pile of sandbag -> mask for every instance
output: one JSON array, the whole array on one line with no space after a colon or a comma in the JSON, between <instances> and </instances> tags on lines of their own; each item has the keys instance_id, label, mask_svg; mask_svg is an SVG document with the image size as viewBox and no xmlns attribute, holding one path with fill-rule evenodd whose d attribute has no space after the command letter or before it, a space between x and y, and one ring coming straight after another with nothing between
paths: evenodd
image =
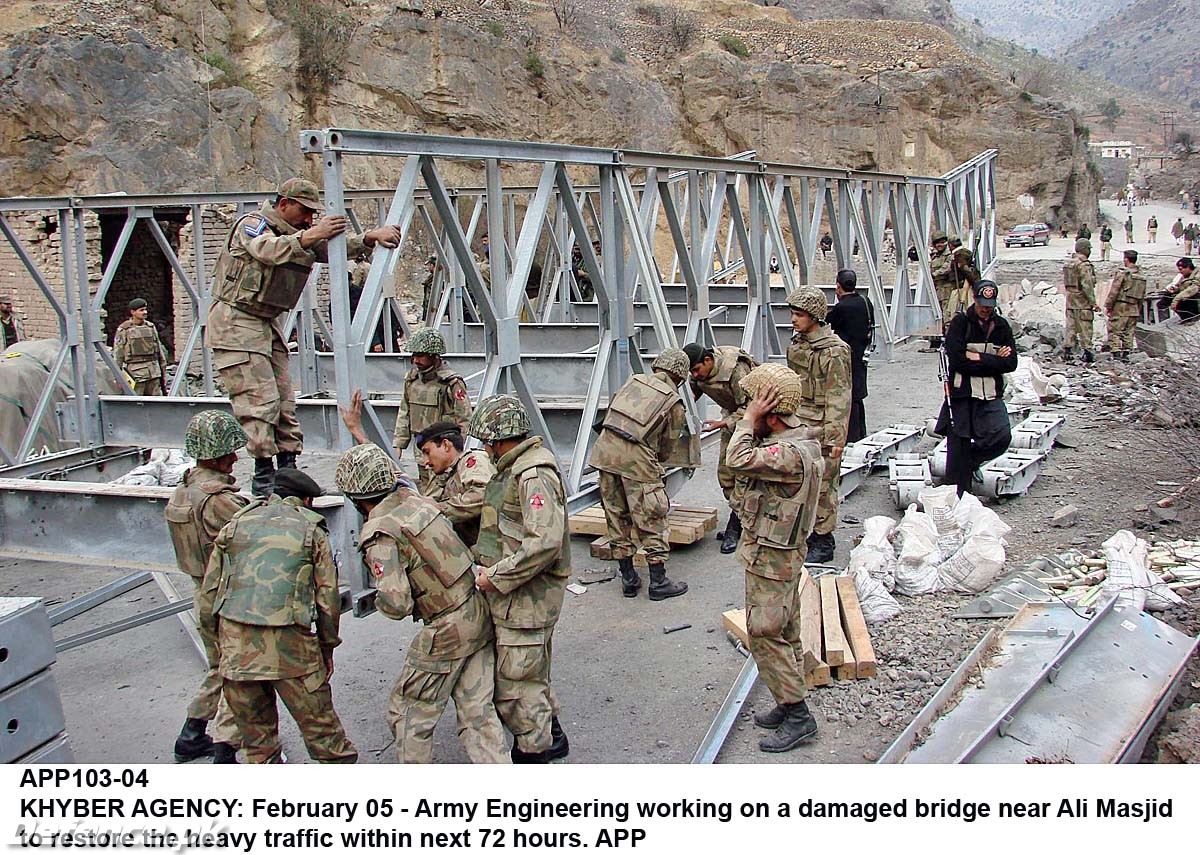
<instances>
[{"instance_id":1,"label":"pile of sandbag","mask_svg":"<svg viewBox=\"0 0 1200 855\"><path fill-rule=\"evenodd\" d=\"M1038 362L1031 357L1019 356L1017 369L1006 379L1005 399L1014 404L1034 406L1061 400L1070 392L1066 375L1062 373L1046 373Z\"/></svg>"},{"instance_id":2,"label":"pile of sandbag","mask_svg":"<svg viewBox=\"0 0 1200 855\"><path fill-rule=\"evenodd\" d=\"M877 623L895 616L902 609L891 594L915 596L945 591L978 593L988 589L1003 569L1005 561L1005 535L1012 529L970 493L958 498L954 485L927 488L917 495L920 506L911 505L898 523L884 516L869 518L864 524L864 537L851 553L849 570L855 580L865 619L870 623Z\"/></svg>"},{"instance_id":3,"label":"pile of sandbag","mask_svg":"<svg viewBox=\"0 0 1200 855\"><path fill-rule=\"evenodd\" d=\"M116 479L111 483L132 486L160 486L173 487L178 485L187 470L195 465L195 461L179 449L153 449L148 462Z\"/></svg>"}]
</instances>

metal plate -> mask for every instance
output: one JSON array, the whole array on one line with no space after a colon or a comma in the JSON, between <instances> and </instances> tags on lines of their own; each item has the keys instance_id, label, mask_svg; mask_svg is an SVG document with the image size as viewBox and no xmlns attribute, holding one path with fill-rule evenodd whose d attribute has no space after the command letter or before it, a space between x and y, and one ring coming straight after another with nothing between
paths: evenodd
<instances>
[{"instance_id":1,"label":"metal plate","mask_svg":"<svg viewBox=\"0 0 1200 855\"><path fill-rule=\"evenodd\" d=\"M63 732L66 726L57 686L49 670L45 670L0 694L0 762L8 763L14 761Z\"/></svg>"},{"instance_id":2,"label":"metal plate","mask_svg":"<svg viewBox=\"0 0 1200 855\"><path fill-rule=\"evenodd\" d=\"M55 648L49 621L42 599L30 597L0 598L0 690L6 689L50 666L55 661Z\"/></svg>"},{"instance_id":3,"label":"metal plate","mask_svg":"<svg viewBox=\"0 0 1200 855\"><path fill-rule=\"evenodd\" d=\"M71 764L76 762L68 735L65 733L36 748L15 762L23 764L37 764L46 765Z\"/></svg>"}]
</instances>

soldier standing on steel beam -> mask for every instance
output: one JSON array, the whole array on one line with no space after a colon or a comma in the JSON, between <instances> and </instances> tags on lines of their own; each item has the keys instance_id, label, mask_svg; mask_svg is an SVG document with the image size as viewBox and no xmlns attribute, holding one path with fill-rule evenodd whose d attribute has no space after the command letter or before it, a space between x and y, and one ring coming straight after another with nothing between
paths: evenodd
<instances>
[{"instance_id":1,"label":"soldier standing on steel beam","mask_svg":"<svg viewBox=\"0 0 1200 855\"><path fill-rule=\"evenodd\" d=\"M114 338L114 362L130 379L135 395L156 396L165 394L166 356L155 325L147 320L148 304L143 298L135 298L128 303L130 317L119 325Z\"/></svg>"},{"instance_id":2,"label":"soldier standing on steel beam","mask_svg":"<svg viewBox=\"0 0 1200 855\"><path fill-rule=\"evenodd\" d=\"M570 550L565 489L555 456L543 446L541 437L529 436L532 426L527 412L516 396L498 395L481 401L470 420L469 434L482 441L497 470L485 491L479 537L474 550L480 569L475 585L486 594L495 627L497 656L495 706L504 724L513 735L512 760L516 763L545 763L569 755L569 741L559 722L557 701L551 685L552 633L559 617L570 570Z\"/></svg>"},{"instance_id":3,"label":"soldier standing on steel beam","mask_svg":"<svg viewBox=\"0 0 1200 855\"><path fill-rule=\"evenodd\" d=\"M745 566L746 623L750 649L761 675L777 704L773 709L754 715L755 725L775 731L758 743L761 751L775 753L788 751L817 736L817 724L805 703L806 688L798 590L807 552L806 539L814 523L816 501L821 488L822 450L812 437L816 430L806 427L796 413L801 401L802 379L782 365L771 363L757 367L743 380L743 387L753 396L737 425L728 450L728 464L743 482L737 496L746 528L738 553Z\"/></svg>"},{"instance_id":4,"label":"soldier standing on steel beam","mask_svg":"<svg viewBox=\"0 0 1200 855\"><path fill-rule=\"evenodd\" d=\"M1092 348L1094 313L1097 308L1095 289L1097 279L1094 267L1088 259L1092 250L1090 241L1086 238L1078 238L1075 244L1074 253L1062 268L1066 298L1065 334L1063 356L1065 362L1073 362L1073 349L1077 343L1082 350L1084 363L1094 363Z\"/></svg>"},{"instance_id":5,"label":"soldier standing on steel beam","mask_svg":"<svg viewBox=\"0 0 1200 855\"><path fill-rule=\"evenodd\" d=\"M185 453L197 460L197 465L186 472L168 503L165 514L178 565L194 584L197 615L200 608L200 588L215 539L222 529L248 502L239 493L232 472L237 450L245 446L247 437L237 421L228 413L208 409L191 418L185 434ZM201 624L200 633L209 667L198 693L189 705L185 724L173 748L176 762L185 762L212 754L214 763L236 763L236 752L242 741L222 692L222 680L219 670L218 638ZM209 721L214 721L214 740L205 733Z\"/></svg>"},{"instance_id":6,"label":"soldier standing on steel beam","mask_svg":"<svg viewBox=\"0 0 1200 855\"><path fill-rule=\"evenodd\" d=\"M704 429L720 428L720 453L717 472L718 482L731 509L727 525L717 538L722 541L720 552L730 554L736 550L742 529L740 518L733 509L733 496L735 480L725 461L726 453L734 426L741 417L748 400L746 393L741 389L740 382L758 363L752 356L737 346L721 346L709 349L697 343L690 343L683 348L690 361L691 393L697 399L706 393L721 409L721 420L705 420Z\"/></svg>"},{"instance_id":7,"label":"soldier standing on steel beam","mask_svg":"<svg viewBox=\"0 0 1200 855\"><path fill-rule=\"evenodd\" d=\"M206 328L206 339L234 412L249 437L247 448L256 461L252 489L259 497L271 494L275 468L294 467L303 445L288 364L288 349L282 333L286 316L297 305L314 263L327 261L327 241L347 230L350 221L345 216L323 216L314 224L314 213L323 210L316 184L295 177L282 183L273 202L264 202L257 212L242 216L234 222L214 271L213 302ZM383 226L346 239L347 260L368 255L376 244L389 248L398 247L401 236L398 226Z\"/></svg>"},{"instance_id":8,"label":"soldier standing on steel beam","mask_svg":"<svg viewBox=\"0 0 1200 855\"><path fill-rule=\"evenodd\" d=\"M651 374L634 374L612 397L588 462L600 472L599 488L613 557L618 561L624 597L636 597L642 582L633 562L638 543L644 548L650 576L648 598L657 601L686 594L688 584L674 582L665 576L665 564L669 555L668 534L669 499L664 482L666 464L697 465L698 450L688 429L686 410L677 390L688 375L688 357L682 349L667 348L653 361Z\"/></svg>"},{"instance_id":9,"label":"soldier standing on steel beam","mask_svg":"<svg viewBox=\"0 0 1200 855\"><path fill-rule=\"evenodd\" d=\"M441 358L446 350L445 340L435 328L423 327L412 333L405 345L412 355L413 366L404 379L403 403L398 413L394 433L393 444L398 458L409 445L414 434L418 434L438 421L453 421L464 430L473 410L464 380L457 372L444 364ZM423 494L428 492L436 474L421 458L417 448L419 488Z\"/></svg>"},{"instance_id":10,"label":"soldier standing on steel beam","mask_svg":"<svg viewBox=\"0 0 1200 855\"><path fill-rule=\"evenodd\" d=\"M430 763L433 758L432 735L449 699L454 698L459 736L470 759L476 763L510 763L503 729L494 706L495 676L494 629L485 596L475 587L473 555L455 532L449 520L425 500L401 476L387 452L373 444L360 444L343 454L335 475L337 485L366 520L359 538L359 551L377 589L376 605L385 616L399 621L410 615L424 625L410 643L403 671L392 689L387 718L395 739L399 763Z\"/></svg>"},{"instance_id":11,"label":"soldier standing on steel beam","mask_svg":"<svg viewBox=\"0 0 1200 855\"><path fill-rule=\"evenodd\" d=\"M813 286L802 286L788 295L787 302L791 309L794 336L787 350L787 364L801 378L801 401L795 413L805 425L821 429L821 446L824 463L822 490L818 503L815 527L808 541L808 557L814 564L832 561L836 546L834 533L837 523L841 458L847 439L852 393L850 348L825 324L828 308L822 290Z\"/></svg>"}]
</instances>

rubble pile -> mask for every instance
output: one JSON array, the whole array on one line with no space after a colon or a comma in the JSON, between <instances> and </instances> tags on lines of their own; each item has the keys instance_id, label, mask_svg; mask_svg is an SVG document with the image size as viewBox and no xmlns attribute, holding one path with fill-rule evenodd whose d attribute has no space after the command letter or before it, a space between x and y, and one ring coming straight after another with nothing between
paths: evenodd
<instances>
[{"instance_id":1,"label":"rubble pile","mask_svg":"<svg viewBox=\"0 0 1200 855\"><path fill-rule=\"evenodd\" d=\"M1161 611L1182 602L1179 592L1200 588L1200 541L1178 540L1152 545L1123 529L1105 541L1101 551L1072 550L1056 557L1064 569L1058 575L1039 579L1058 597L1079 607L1089 607L1106 592L1114 592L1140 610Z\"/></svg>"},{"instance_id":2,"label":"rubble pile","mask_svg":"<svg viewBox=\"0 0 1200 855\"><path fill-rule=\"evenodd\" d=\"M1196 392L1200 392L1194 372L1189 368L1167 359L1147 359L1129 364L1116 363L1106 360L1107 354L1097 354L1098 362L1092 366L1071 366L1071 394L1067 398L1068 403L1086 407L1092 415L1113 420L1159 428L1200 427L1200 415L1195 410Z\"/></svg>"}]
</instances>

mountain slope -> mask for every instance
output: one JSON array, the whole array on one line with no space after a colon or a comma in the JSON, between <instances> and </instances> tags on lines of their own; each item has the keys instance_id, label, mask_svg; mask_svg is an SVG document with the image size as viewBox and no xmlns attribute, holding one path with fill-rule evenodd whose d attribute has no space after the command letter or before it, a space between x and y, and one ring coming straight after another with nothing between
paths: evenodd
<instances>
[{"instance_id":1,"label":"mountain slope","mask_svg":"<svg viewBox=\"0 0 1200 855\"><path fill-rule=\"evenodd\" d=\"M987 33L1047 53L1054 53L1070 45L1100 21L1106 20L1131 4L1135 0L1010 0L1002 3L995 0L952 0L952 5L960 17L967 20L977 20Z\"/></svg>"}]
</instances>

